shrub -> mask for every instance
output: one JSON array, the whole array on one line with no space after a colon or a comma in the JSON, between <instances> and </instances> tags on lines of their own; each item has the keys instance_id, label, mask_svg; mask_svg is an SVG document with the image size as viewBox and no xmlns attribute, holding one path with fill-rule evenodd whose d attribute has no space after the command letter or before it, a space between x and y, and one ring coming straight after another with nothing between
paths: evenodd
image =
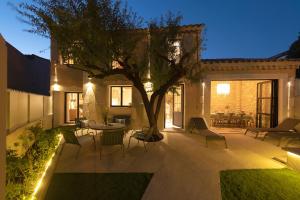
<instances>
[{"instance_id":1,"label":"shrub","mask_svg":"<svg viewBox=\"0 0 300 200\"><path fill-rule=\"evenodd\" d=\"M36 184L44 169L47 162L55 151L59 141L58 135L63 129L58 128L46 130L43 130L40 124L30 127L28 130L32 132L34 143L29 147L27 151L23 157L18 156L15 151L11 150L7 150L6 177L6 199L26 199L30 197L34 190ZM24 138L25 142L26 146L28 138Z\"/></svg>"}]
</instances>

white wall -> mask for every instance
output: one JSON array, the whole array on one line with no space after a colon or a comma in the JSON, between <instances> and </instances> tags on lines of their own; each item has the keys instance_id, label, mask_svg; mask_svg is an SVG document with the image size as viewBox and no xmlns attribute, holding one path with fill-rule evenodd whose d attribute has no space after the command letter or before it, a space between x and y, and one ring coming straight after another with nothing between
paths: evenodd
<instances>
[{"instance_id":1,"label":"white wall","mask_svg":"<svg viewBox=\"0 0 300 200\"><path fill-rule=\"evenodd\" d=\"M52 128L52 118L53 120L52 112L53 114L52 105L52 96L49 97L40 95L24 93L25 92L12 91L8 91L8 104L9 102L8 111L8 124L7 122L8 129L8 133L9 133L6 137L6 148L16 150L17 154L21 155L25 153L27 149L24 149L20 144L23 142L20 138L21 135L28 134L27 128L36 124L37 123L41 122L44 129ZM18 142L18 146L14 145Z\"/></svg>"},{"instance_id":2,"label":"white wall","mask_svg":"<svg viewBox=\"0 0 300 200\"><path fill-rule=\"evenodd\" d=\"M9 124L8 128L11 130L15 129L24 125L29 122L28 115L28 102L29 104L28 94L26 93L14 91L10 91L9 94Z\"/></svg>"},{"instance_id":3,"label":"white wall","mask_svg":"<svg viewBox=\"0 0 300 200\"><path fill-rule=\"evenodd\" d=\"M30 94L29 97L29 120L30 122L41 119L43 117L44 111L44 101L43 96L39 95Z\"/></svg>"},{"instance_id":4,"label":"white wall","mask_svg":"<svg viewBox=\"0 0 300 200\"><path fill-rule=\"evenodd\" d=\"M0 33L0 200L4 200L5 196L5 170L6 150L6 116L7 107L6 103L7 97L6 99L7 79L7 50L4 39L3 38Z\"/></svg>"},{"instance_id":5,"label":"white wall","mask_svg":"<svg viewBox=\"0 0 300 200\"><path fill-rule=\"evenodd\" d=\"M12 91L8 91L9 110L8 114L9 118L8 124L8 128L10 132L15 130L29 123L39 120L41 120L46 117L50 115L52 115L53 111L52 110L52 96L49 97L40 95L24 93L25 92Z\"/></svg>"}]
</instances>

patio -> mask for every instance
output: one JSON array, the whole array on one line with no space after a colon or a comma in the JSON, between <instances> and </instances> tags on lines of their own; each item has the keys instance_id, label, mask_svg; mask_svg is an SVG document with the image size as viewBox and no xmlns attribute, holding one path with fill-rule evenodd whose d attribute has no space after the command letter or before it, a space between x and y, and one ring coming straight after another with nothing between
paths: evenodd
<instances>
[{"instance_id":1,"label":"patio","mask_svg":"<svg viewBox=\"0 0 300 200\"><path fill-rule=\"evenodd\" d=\"M76 151L76 147L68 146L64 149L56 167L56 172L89 172L93 173L108 172L147 172L154 173L153 177L144 194L142 200L159 199L200 199L198 198L213 200L221 199L219 172L220 170L233 169L274 168L282 168L284 165L272 159L273 157L282 158L286 157L286 152L277 147L269 142L263 142L242 134L242 128L237 131L229 131L223 130L228 142L229 149L223 149L223 143L210 143L209 148L205 148L205 142L200 135L169 132L164 133L165 139L158 143L148 145L148 153L144 151L143 144L133 141L123 158L119 147L105 147L103 151L102 160L99 159L99 149L95 151L92 140L89 136L83 136L78 139L83 146L77 160L75 159ZM125 145L129 144L128 143L129 134L125 139Z\"/></svg>"}]
</instances>

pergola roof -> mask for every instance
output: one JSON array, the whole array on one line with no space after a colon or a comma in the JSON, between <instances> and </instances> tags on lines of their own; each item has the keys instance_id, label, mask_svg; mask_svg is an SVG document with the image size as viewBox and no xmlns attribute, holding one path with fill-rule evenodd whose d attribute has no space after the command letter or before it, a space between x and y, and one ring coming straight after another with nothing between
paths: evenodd
<instances>
[{"instance_id":1,"label":"pergola roof","mask_svg":"<svg viewBox=\"0 0 300 200\"><path fill-rule=\"evenodd\" d=\"M250 58L228 58L226 59L201 59L200 63L203 68L207 71L235 71L256 70L291 70L298 69L300 66L300 59L272 59Z\"/></svg>"}]
</instances>

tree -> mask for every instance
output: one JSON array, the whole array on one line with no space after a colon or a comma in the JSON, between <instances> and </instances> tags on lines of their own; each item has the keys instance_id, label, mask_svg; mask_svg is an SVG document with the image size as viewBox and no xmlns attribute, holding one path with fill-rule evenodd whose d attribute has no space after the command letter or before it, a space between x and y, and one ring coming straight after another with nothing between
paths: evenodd
<instances>
[{"instance_id":1,"label":"tree","mask_svg":"<svg viewBox=\"0 0 300 200\"><path fill-rule=\"evenodd\" d=\"M147 115L150 128L148 134L152 134L154 139L161 139L162 135L158 132L157 121L163 98L166 92L175 85L183 78L191 80L199 76L200 71L195 58L195 54L198 44L188 48L183 45L181 51L180 57L176 56L178 53L178 48L174 44L181 37L180 24L183 17L169 13L157 20L152 20L146 24L144 20L119 0L34 0L32 4L23 2L17 9L20 14L25 18L25 22L30 24L32 28L28 31L54 39L57 43L58 48L64 60L73 59L72 64L67 64L68 67L78 69L87 72L90 77L100 79L114 75L122 75L132 82L134 86L139 92L143 101ZM152 82L152 87L151 96L144 86L145 82Z\"/></svg>"},{"instance_id":2,"label":"tree","mask_svg":"<svg viewBox=\"0 0 300 200\"><path fill-rule=\"evenodd\" d=\"M288 51L288 56L286 57L291 58L300 58L300 32L298 38L295 42L294 41L291 45Z\"/></svg>"}]
</instances>

